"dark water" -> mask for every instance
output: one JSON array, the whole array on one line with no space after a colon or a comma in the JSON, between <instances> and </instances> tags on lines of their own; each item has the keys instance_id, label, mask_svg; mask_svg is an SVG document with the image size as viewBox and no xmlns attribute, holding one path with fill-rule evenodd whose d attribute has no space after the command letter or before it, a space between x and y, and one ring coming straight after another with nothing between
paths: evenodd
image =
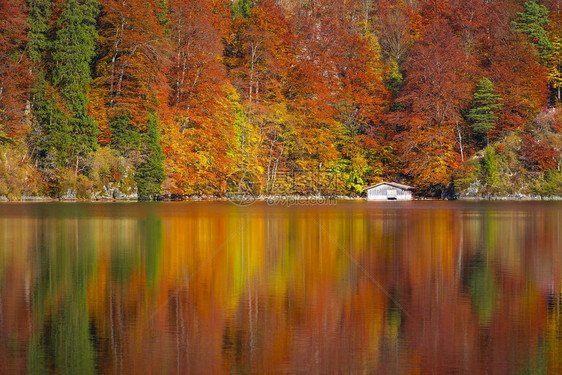
<instances>
[{"instance_id":1,"label":"dark water","mask_svg":"<svg viewBox=\"0 0 562 375\"><path fill-rule=\"evenodd\" d=\"M0 204L0 373L116 374L233 373L558 373L562 366L561 308L562 244L562 203L474 203L422 202L386 203L346 202L328 206L269 206L262 203L240 208L230 203L83 204L79 203Z\"/></svg>"}]
</instances>

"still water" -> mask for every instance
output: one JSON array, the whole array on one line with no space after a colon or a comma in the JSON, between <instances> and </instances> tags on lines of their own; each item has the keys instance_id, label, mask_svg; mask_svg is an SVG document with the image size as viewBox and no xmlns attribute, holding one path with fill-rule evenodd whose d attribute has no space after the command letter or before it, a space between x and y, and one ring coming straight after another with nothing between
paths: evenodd
<instances>
[{"instance_id":1,"label":"still water","mask_svg":"<svg viewBox=\"0 0 562 375\"><path fill-rule=\"evenodd\" d=\"M345 202L321 206L271 206L259 203L243 208L227 202L201 203L45 203L0 204L0 373L116 374L237 373L556 373L562 370L561 284L562 268L562 203L502 203L418 202L383 203Z\"/></svg>"}]
</instances>

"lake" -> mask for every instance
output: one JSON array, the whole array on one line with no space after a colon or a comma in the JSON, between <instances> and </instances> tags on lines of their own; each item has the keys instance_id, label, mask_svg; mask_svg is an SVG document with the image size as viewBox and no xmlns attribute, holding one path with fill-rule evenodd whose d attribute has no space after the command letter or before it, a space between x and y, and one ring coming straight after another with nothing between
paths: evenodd
<instances>
[{"instance_id":1,"label":"lake","mask_svg":"<svg viewBox=\"0 0 562 375\"><path fill-rule=\"evenodd\" d=\"M259 202L244 208L228 202L158 203L34 203L0 204L0 373L145 374L210 373L556 373L562 370L561 284L562 270L562 202L412 202L374 203L347 201L329 205L270 205Z\"/></svg>"}]
</instances>

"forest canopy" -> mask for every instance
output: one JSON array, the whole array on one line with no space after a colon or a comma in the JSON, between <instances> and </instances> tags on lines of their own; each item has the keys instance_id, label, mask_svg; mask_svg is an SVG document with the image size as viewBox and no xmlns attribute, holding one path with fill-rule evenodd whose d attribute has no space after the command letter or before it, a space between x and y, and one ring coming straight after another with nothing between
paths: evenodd
<instances>
[{"instance_id":1,"label":"forest canopy","mask_svg":"<svg viewBox=\"0 0 562 375\"><path fill-rule=\"evenodd\" d=\"M148 200L159 196L226 195L231 175L242 172L255 180L261 193L268 194L280 172L299 170L337 172L342 194L360 194L367 185L387 179L413 185L422 196L450 197L472 188L477 194L511 194L562 195L562 126L560 105L562 81L562 27L559 1L472 0L0 0L0 195L12 199L36 195L87 198L133 196Z\"/></svg>"}]
</instances>

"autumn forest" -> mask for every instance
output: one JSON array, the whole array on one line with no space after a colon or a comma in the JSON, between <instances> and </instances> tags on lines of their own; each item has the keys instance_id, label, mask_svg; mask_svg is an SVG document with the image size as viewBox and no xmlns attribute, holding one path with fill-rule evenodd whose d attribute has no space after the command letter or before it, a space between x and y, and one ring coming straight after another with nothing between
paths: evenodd
<instances>
[{"instance_id":1,"label":"autumn forest","mask_svg":"<svg viewBox=\"0 0 562 375\"><path fill-rule=\"evenodd\" d=\"M260 193L267 194L281 171L333 171L339 175L341 194L358 195L369 184L388 179L414 186L420 195L445 198L461 195L562 195L562 30L559 0L528 1L512 0L159 0L0 0L0 197L7 199L38 196L86 198L224 196L229 188L229 176L238 173L258 181Z\"/></svg>"}]
</instances>

